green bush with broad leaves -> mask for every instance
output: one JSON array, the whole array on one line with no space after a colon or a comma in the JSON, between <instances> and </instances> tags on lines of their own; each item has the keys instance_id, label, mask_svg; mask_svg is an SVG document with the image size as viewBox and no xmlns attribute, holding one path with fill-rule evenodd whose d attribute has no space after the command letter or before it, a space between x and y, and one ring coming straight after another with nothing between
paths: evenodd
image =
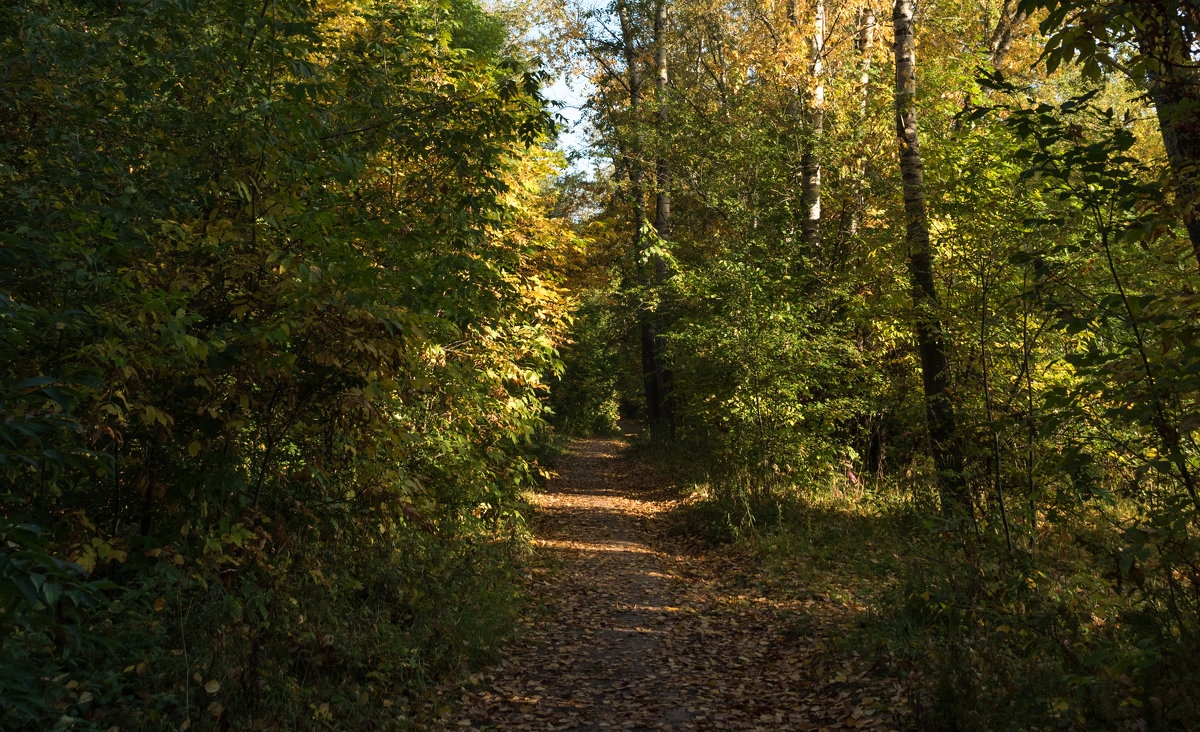
<instances>
[{"instance_id":1,"label":"green bush with broad leaves","mask_svg":"<svg viewBox=\"0 0 1200 732\"><path fill-rule=\"evenodd\" d=\"M546 262L576 244L566 227L550 219L537 183L553 173L554 159L536 148L552 129L536 66L504 54L504 26L471 2L228 0L11 2L0 13L0 495L0 642L0 711L9 729L222 728L338 719L338 726L399 726L423 705L422 688L495 654L516 606L510 570L522 536L519 495L539 477L534 453L545 432L544 382L557 370L569 303Z\"/></svg>"}]
</instances>

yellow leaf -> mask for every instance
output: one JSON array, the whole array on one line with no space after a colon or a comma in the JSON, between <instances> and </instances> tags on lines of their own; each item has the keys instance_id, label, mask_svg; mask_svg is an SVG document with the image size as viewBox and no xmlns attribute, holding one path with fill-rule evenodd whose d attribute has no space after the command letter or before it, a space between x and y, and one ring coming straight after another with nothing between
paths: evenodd
<instances>
[{"instance_id":1,"label":"yellow leaf","mask_svg":"<svg viewBox=\"0 0 1200 732\"><path fill-rule=\"evenodd\" d=\"M215 680L209 680L204 686L205 690L210 694L216 694L220 689L220 683Z\"/></svg>"},{"instance_id":2,"label":"yellow leaf","mask_svg":"<svg viewBox=\"0 0 1200 732\"><path fill-rule=\"evenodd\" d=\"M89 575L95 568L97 561L97 557L95 551L88 546L74 561L78 565Z\"/></svg>"}]
</instances>

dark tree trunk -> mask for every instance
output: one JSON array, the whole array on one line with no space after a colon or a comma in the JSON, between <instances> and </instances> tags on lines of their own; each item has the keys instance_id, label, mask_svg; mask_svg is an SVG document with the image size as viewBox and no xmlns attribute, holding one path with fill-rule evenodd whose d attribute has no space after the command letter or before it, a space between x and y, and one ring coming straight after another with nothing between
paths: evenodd
<instances>
[{"instance_id":1,"label":"dark tree trunk","mask_svg":"<svg viewBox=\"0 0 1200 732\"><path fill-rule=\"evenodd\" d=\"M654 45L655 87L658 116L658 154L656 158L656 193L655 230L660 242L669 241L671 236L671 174L666 146L669 120L669 107L667 98L668 74L666 39L666 30L668 6L666 0L657 0L655 7L654 30ZM657 402L657 419L651 422L651 429L657 438L668 440L674 436L674 403L671 386L672 375L665 357L666 344L660 332L665 328L662 296L657 299L656 310L651 315L653 322L648 344L653 350L654 379ZM671 276L670 268L663 257L657 255L653 257L654 283L660 286Z\"/></svg>"},{"instance_id":2,"label":"dark tree trunk","mask_svg":"<svg viewBox=\"0 0 1200 732\"><path fill-rule=\"evenodd\" d=\"M626 157L626 170L630 183L631 207L634 251L639 262L647 246L643 232L646 220L643 163L642 157L643 149L639 117L642 97L642 79L640 63L637 57L632 23L627 0L617 0L616 7L620 24L630 104L629 114L632 133ZM656 376L658 369L654 344L656 340L653 325L648 314L643 307L639 312L639 323L642 354L643 387L648 421L652 424L659 420L659 406L660 400ZM649 283L641 282L643 286Z\"/></svg>"},{"instance_id":3,"label":"dark tree trunk","mask_svg":"<svg viewBox=\"0 0 1200 732\"><path fill-rule=\"evenodd\" d=\"M898 137L914 317L914 328L922 370L927 425L931 455L937 471L943 510L955 520L969 513L971 508L964 480L962 445L956 422L955 407L951 396L950 369L942 326L937 312L938 304L933 268L922 160L920 155L915 99L915 42L913 24L913 0L895 0L893 19L894 23L896 132Z\"/></svg>"},{"instance_id":4,"label":"dark tree trunk","mask_svg":"<svg viewBox=\"0 0 1200 732\"><path fill-rule=\"evenodd\" d=\"M635 253L638 261L644 261L649 242L645 233L647 221L644 164L645 145L640 114L642 103L642 72L636 49L632 20L627 0L617 0L616 7L620 26L630 103L630 124L632 133L625 165L630 182ZM658 324L658 305L652 308L645 305L639 309L639 325L642 356L642 378L648 425L656 437L669 437L673 414L670 392L670 373L665 367L663 355L664 343ZM659 237L664 237L664 231L669 231L670 199L663 195L662 180L670 175L664 159L660 158L656 165L658 195L655 204L655 227ZM665 19L665 3L657 9L655 21L655 42L656 90L660 99L667 80L665 58L658 57L666 51L661 42L662 29L659 14ZM652 263L641 273L639 285L649 292L665 277L665 264L660 257L654 257ZM664 112L660 103L660 122Z\"/></svg>"},{"instance_id":5,"label":"dark tree trunk","mask_svg":"<svg viewBox=\"0 0 1200 732\"><path fill-rule=\"evenodd\" d=\"M1141 21L1137 37L1140 52L1145 59L1147 89L1156 111L1167 157L1178 183L1177 201L1191 242L1194 257L1200 266L1200 218L1197 211L1200 206L1200 59L1195 46L1200 39L1194 37L1195 19L1177 16L1182 12L1174 2L1165 3L1161 0L1152 0L1142 4L1137 12Z\"/></svg>"}]
</instances>

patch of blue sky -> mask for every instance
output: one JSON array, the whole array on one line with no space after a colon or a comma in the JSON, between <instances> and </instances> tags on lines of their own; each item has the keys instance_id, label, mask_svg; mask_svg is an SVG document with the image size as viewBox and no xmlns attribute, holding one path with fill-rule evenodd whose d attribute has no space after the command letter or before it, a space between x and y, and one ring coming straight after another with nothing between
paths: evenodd
<instances>
[{"instance_id":1,"label":"patch of blue sky","mask_svg":"<svg viewBox=\"0 0 1200 732\"><path fill-rule=\"evenodd\" d=\"M557 147L567 155L571 171L586 173L590 178L596 170L596 162L591 154L589 139L589 121L584 107L592 90L592 84L588 78L580 74L559 74L545 92L546 97L557 104L556 110L560 131Z\"/></svg>"}]
</instances>

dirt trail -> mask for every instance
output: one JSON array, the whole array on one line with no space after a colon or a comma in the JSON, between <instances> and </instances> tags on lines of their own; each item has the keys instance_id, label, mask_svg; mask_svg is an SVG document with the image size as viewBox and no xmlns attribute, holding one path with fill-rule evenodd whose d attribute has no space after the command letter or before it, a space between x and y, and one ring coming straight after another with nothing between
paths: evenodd
<instances>
[{"instance_id":1,"label":"dirt trail","mask_svg":"<svg viewBox=\"0 0 1200 732\"><path fill-rule=\"evenodd\" d=\"M693 730L903 728L896 710L901 693L896 683L870 679L870 661L834 652L832 639L849 631L847 610L821 599L774 603L737 585L736 559L690 551L684 543L665 536L665 513L676 504L670 483L628 456L628 443L622 438L594 438L577 442L558 468L558 475L535 500L537 508L532 525L541 561L531 581L550 610L531 644L514 650L487 688L470 692L445 728L512 730Z\"/></svg>"}]
</instances>

